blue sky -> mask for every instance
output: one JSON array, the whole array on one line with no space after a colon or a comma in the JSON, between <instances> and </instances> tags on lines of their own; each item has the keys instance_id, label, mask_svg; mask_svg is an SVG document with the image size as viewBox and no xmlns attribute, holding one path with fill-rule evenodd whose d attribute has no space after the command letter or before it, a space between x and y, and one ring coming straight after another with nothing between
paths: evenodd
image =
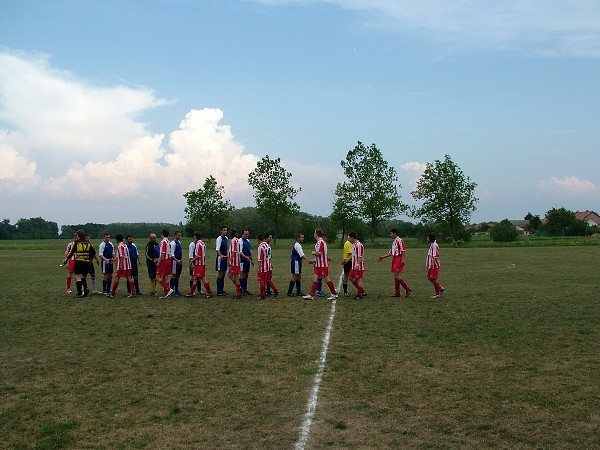
<instances>
[{"instance_id":1,"label":"blue sky","mask_svg":"<svg viewBox=\"0 0 600 450\"><path fill-rule=\"evenodd\" d=\"M336 183L344 180L340 162L359 140L368 145L374 142L398 174L402 201L415 204L410 194L426 163L449 155L477 185L476 196L481 200L471 222L523 218L528 211L542 216L552 207L600 211L600 4L596 1L469 1L465 2L381 0L291 0L173 1L0 0L0 197L2 218L41 217L63 224L91 222L185 221L183 192L201 187L206 177L213 174L235 207L254 205L247 175L262 156L280 157L285 168L293 173L291 182L302 189L296 200L306 213L329 215Z\"/></svg>"}]
</instances>

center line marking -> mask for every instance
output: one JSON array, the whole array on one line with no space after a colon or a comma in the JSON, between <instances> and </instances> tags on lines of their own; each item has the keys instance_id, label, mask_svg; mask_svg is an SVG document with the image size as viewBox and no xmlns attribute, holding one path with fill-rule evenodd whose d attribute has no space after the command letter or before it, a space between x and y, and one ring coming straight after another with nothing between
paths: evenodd
<instances>
[{"instance_id":1,"label":"center line marking","mask_svg":"<svg viewBox=\"0 0 600 450\"><path fill-rule=\"evenodd\" d=\"M321 352L318 364L318 369L314 379L312 388L307 407L307 411L302 425L299 439L295 446L296 450L304 450L308 440L313 420L317 405L318 395L325 367L328 348L336 310L336 299L333 299L330 312L328 324L326 328ZM342 283L344 272L342 270L337 290L338 296Z\"/></svg>"}]
</instances>

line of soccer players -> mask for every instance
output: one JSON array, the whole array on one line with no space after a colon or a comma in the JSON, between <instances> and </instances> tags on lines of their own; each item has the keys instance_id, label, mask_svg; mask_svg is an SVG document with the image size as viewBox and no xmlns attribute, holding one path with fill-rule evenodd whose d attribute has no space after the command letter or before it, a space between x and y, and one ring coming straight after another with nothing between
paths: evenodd
<instances>
[{"instance_id":1,"label":"line of soccer players","mask_svg":"<svg viewBox=\"0 0 600 450\"><path fill-rule=\"evenodd\" d=\"M87 274L91 275L93 293L114 297L121 278L126 278L128 297L141 296L138 267L143 264L132 235L127 235L124 243L122 234L116 234L117 248L110 242L110 233L105 233L97 254L84 230L78 230L72 241L66 247L64 265L68 264L67 293L71 293L72 276L75 275L77 287L76 297L86 297L90 292L87 287ZM314 258L308 258L303 251L304 234L298 234L291 250L291 278L287 293L289 297L300 296L311 301L316 295L323 296L320 283L325 282L330 290L329 300L338 299L338 293L329 276L329 257L325 235L320 228L314 231L315 247L311 254ZM240 239L236 230L223 226L215 242L216 260L216 296L225 296L225 274L231 280L235 288L234 300L251 294L248 290L248 275L254 263L248 229L244 229ZM162 240L158 243L156 234L152 233L145 248L145 257L150 283L150 296L158 296L157 284L164 289L159 298L180 297L179 283L184 263L180 231L175 232L173 240L169 241L169 230L162 230ZM348 280L354 285L357 291L356 299L362 299L365 294L363 285L364 269L364 247L355 233L351 231L345 244L342 262L344 273L342 280L344 295L348 296ZM212 298L213 291L206 275L207 252L200 233L196 232L188 248L188 264L190 277L188 297L202 294L202 285L205 290L204 298ZM257 235L257 279L260 290L258 300L270 295L278 296L279 292L272 278L271 233ZM390 251L377 259L381 262L384 258L392 257L391 271L394 276L394 292L391 297L401 297L400 287L404 288L406 298L411 295L411 289L402 277L406 247L396 228L392 229L389 234L393 241ZM439 248L434 235L428 235L429 248L426 262L428 280L433 284L435 292L432 298L440 298L445 288L438 282L440 265ZM312 285L308 294L303 293L301 287L302 261L313 265ZM103 283L102 292L96 291L94 261L99 265L98 254L102 265Z\"/></svg>"}]
</instances>

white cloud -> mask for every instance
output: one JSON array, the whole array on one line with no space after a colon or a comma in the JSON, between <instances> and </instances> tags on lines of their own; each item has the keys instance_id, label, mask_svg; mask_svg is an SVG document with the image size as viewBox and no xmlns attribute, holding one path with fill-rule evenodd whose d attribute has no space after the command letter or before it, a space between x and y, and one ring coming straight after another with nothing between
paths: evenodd
<instances>
[{"instance_id":1,"label":"white cloud","mask_svg":"<svg viewBox=\"0 0 600 450\"><path fill-rule=\"evenodd\" d=\"M362 20L368 21L368 26L383 26L394 29L415 31L430 39L453 45L455 50L475 48L518 51L553 56L600 57L600 3L593 0L582 0L575 2L531 0L507 0L499 2L482 1L452 2L443 0L256 0L262 3L274 5L324 3L334 4L344 9L360 12Z\"/></svg>"},{"instance_id":2,"label":"white cloud","mask_svg":"<svg viewBox=\"0 0 600 450\"><path fill-rule=\"evenodd\" d=\"M229 125L222 124L223 114L220 109L192 109L165 141L165 135L152 133L135 117L143 111L164 104L151 91L126 87L98 88L71 75L51 68L46 57L0 52L0 155L4 164L0 168L0 193L4 214L15 218L40 216L51 218L38 208L44 207L62 216L72 211L73 202L78 202L79 219L64 219L71 222L145 220L178 221L182 219L185 202L182 193L201 187L207 176L213 175L232 201L248 198L247 174L253 169L258 157L244 153L244 147L236 142ZM168 217L173 211L177 211L177 217ZM153 211L161 215L152 217Z\"/></svg>"},{"instance_id":3,"label":"white cloud","mask_svg":"<svg viewBox=\"0 0 600 450\"><path fill-rule=\"evenodd\" d=\"M407 189L409 192L416 189L416 184L426 168L426 163L416 162L407 162L400 165L400 168L405 177L400 176L402 182L403 188Z\"/></svg>"},{"instance_id":4,"label":"white cloud","mask_svg":"<svg viewBox=\"0 0 600 450\"><path fill-rule=\"evenodd\" d=\"M591 196L600 193L600 186L589 180L578 178L574 176L560 178L554 177L545 180L541 180L538 184L538 186L542 191L559 194L570 197L585 196Z\"/></svg>"}]
</instances>

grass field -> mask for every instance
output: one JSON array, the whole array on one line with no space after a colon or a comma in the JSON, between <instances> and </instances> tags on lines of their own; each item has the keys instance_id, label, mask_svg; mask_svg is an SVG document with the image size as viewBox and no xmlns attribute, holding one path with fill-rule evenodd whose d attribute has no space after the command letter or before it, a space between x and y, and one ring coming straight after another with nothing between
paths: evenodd
<instances>
[{"instance_id":1,"label":"grass field","mask_svg":"<svg viewBox=\"0 0 600 450\"><path fill-rule=\"evenodd\" d=\"M432 448L583 449L600 448L600 247L486 248L453 249L441 247L441 281L446 289L443 299L431 300L432 288L425 278L425 248L409 248L405 278L414 291L410 299L388 297L394 287L387 260L378 264L375 258L386 250L367 248L366 297L362 302L341 297L338 301L314 419L306 449ZM62 258L63 243L44 246L0 246L0 387L0 448L22 449L87 448L250 448L293 449L299 437L333 303L325 300L278 299L237 301L229 298L160 300L148 297L127 299L123 282L117 298L94 297L78 300L64 294L65 270L57 267ZM287 291L289 252L284 244L274 251L275 279L281 292ZM303 289L308 291L308 277L305 273ZM332 248L334 258L342 252ZM249 290L257 291L253 279Z\"/></svg>"}]
</instances>

